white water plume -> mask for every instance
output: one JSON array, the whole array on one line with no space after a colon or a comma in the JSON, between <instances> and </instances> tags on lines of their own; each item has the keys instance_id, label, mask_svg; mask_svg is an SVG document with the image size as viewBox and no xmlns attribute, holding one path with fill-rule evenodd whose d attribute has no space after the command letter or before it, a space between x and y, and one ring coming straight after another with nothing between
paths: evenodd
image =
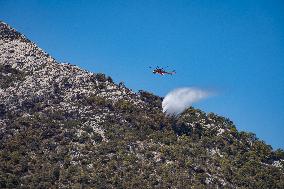
<instances>
[{"instance_id":1,"label":"white water plume","mask_svg":"<svg viewBox=\"0 0 284 189\"><path fill-rule=\"evenodd\" d=\"M212 95L212 93L208 91L197 88L191 87L185 87L183 88L179 88L172 91L167 94L164 99L162 103L163 112L167 113L168 114L179 114L194 103L206 98Z\"/></svg>"}]
</instances>

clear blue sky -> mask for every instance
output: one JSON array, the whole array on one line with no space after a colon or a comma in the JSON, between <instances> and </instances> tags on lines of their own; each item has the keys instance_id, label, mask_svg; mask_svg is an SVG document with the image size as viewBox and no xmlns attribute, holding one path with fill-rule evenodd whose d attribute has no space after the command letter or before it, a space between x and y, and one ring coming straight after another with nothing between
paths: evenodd
<instances>
[{"instance_id":1,"label":"clear blue sky","mask_svg":"<svg viewBox=\"0 0 284 189\"><path fill-rule=\"evenodd\" d=\"M124 81L127 87L131 88L135 91L141 89L149 91L164 97L170 91L178 87L200 87L217 91L218 95L193 105L207 112L213 112L230 118L236 125L239 130L254 132L261 139L276 148L284 148L284 0L269 0L265 1L259 0L252 1L248 0L204 1L159 0L121 1L117 0L77 1L56 1L52 0L40 1L27 0L17 1L0 0L0 19L9 24L24 34L59 61L66 61L91 71L105 73L113 78L115 82ZM173 77L158 77L150 72L148 66L169 66L178 72Z\"/></svg>"}]
</instances>

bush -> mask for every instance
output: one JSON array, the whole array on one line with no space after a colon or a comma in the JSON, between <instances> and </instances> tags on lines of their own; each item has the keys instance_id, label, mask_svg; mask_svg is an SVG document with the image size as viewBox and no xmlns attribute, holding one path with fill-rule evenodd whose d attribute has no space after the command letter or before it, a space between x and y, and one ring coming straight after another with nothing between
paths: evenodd
<instances>
[{"instance_id":1,"label":"bush","mask_svg":"<svg viewBox=\"0 0 284 189\"><path fill-rule=\"evenodd\" d=\"M102 97L96 95L92 95L86 98L86 100L87 104L91 105L95 105L94 104L98 106L105 106L109 104L111 104L109 103L111 102L106 99Z\"/></svg>"},{"instance_id":2,"label":"bush","mask_svg":"<svg viewBox=\"0 0 284 189\"><path fill-rule=\"evenodd\" d=\"M20 81L24 79L25 75L24 73L19 71L19 70L12 68L11 65L0 65L0 88L4 88L4 89L9 87L12 86L15 81Z\"/></svg>"},{"instance_id":3,"label":"bush","mask_svg":"<svg viewBox=\"0 0 284 189\"><path fill-rule=\"evenodd\" d=\"M116 108L123 111L132 112L135 110L135 106L130 102L125 100L118 100L120 101L116 102L115 107Z\"/></svg>"},{"instance_id":4,"label":"bush","mask_svg":"<svg viewBox=\"0 0 284 189\"><path fill-rule=\"evenodd\" d=\"M100 73L99 73L95 75L95 79L96 79L100 82L106 82L107 80L106 76L104 75L106 74Z\"/></svg>"},{"instance_id":5,"label":"bush","mask_svg":"<svg viewBox=\"0 0 284 189\"><path fill-rule=\"evenodd\" d=\"M139 93L143 101L147 102L150 105L154 107L158 107L161 108L162 106L162 98L155 95L146 91L140 90L139 89Z\"/></svg>"}]
</instances>

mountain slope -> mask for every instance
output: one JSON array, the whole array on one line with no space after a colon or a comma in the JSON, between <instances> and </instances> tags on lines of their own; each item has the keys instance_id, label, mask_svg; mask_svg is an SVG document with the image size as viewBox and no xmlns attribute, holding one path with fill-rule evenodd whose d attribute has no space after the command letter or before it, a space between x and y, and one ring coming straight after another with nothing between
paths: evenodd
<instances>
[{"instance_id":1,"label":"mountain slope","mask_svg":"<svg viewBox=\"0 0 284 189\"><path fill-rule=\"evenodd\" d=\"M191 107L178 116L167 116L163 114L161 106L161 98L142 90L136 94L122 84L115 84L110 77L100 74L94 74L69 64L60 64L24 36L0 21L0 188L13 188L17 187L28 188L220 188L284 188L284 154L282 150L273 151L271 147L256 138L254 134L242 132L238 132L231 121L212 113L208 114Z\"/></svg>"}]
</instances>

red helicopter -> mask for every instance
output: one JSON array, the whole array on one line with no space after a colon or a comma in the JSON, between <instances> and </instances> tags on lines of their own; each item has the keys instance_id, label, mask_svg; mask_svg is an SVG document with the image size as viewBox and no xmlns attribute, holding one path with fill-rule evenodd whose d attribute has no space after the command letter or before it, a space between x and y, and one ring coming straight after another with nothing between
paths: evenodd
<instances>
[{"instance_id":1,"label":"red helicopter","mask_svg":"<svg viewBox=\"0 0 284 189\"><path fill-rule=\"evenodd\" d=\"M172 75L176 73L176 71L175 70L171 71L165 71L165 69L163 68L159 68L159 66L157 66L152 72L155 74L166 75L164 74ZM151 67L150 67L151 69L153 68Z\"/></svg>"}]
</instances>

